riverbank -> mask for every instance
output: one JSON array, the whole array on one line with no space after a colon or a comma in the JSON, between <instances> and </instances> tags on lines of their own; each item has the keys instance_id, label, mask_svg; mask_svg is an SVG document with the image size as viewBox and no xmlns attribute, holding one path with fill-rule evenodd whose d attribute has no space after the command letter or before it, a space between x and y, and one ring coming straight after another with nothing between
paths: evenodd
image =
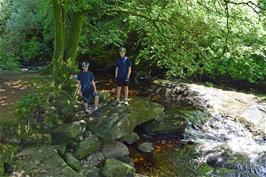
<instances>
[{"instance_id":1,"label":"riverbank","mask_svg":"<svg viewBox=\"0 0 266 177\"><path fill-rule=\"evenodd\" d=\"M130 106L117 107L113 98L115 92L113 80L101 78L97 83L98 89L102 95L102 103L99 116L94 114L86 115L81 112L81 105L76 105L75 114L72 121L62 122L54 128L45 130L45 134L36 133L29 137L28 141L23 140L23 145L18 144L13 146L7 145L1 146L1 152L5 152L6 156L12 157L12 161L4 160L12 166L14 176L24 171L23 174L34 174L45 175L49 174L64 175L78 175L82 176L90 174L109 177L111 174L128 175L142 176L137 174L160 177L174 177L178 175L189 176L201 175L209 176L244 175L263 176L265 163L263 159L265 150L264 129L265 122L264 103L256 95L224 90L197 84L191 84L161 80L154 81L148 89L140 92L136 86L130 91ZM18 89L14 97L23 95L24 91L32 92L44 83L41 75L10 75L13 77L4 76L5 90ZM48 164L42 161L49 161L47 156L38 155L40 150L55 157L56 163ZM57 174L52 167L62 164L62 174ZM16 90L4 92L7 96ZM24 84L29 84L29 87L22 88ZM9 147L10 151L6 151L4 147ZM42 81L36 83L30 80ZM242 148L236 148L240 143ZM6 159L2 155L1 159ZM69 114L65 111L64 115Z\"/></svg>"}]
</instances>

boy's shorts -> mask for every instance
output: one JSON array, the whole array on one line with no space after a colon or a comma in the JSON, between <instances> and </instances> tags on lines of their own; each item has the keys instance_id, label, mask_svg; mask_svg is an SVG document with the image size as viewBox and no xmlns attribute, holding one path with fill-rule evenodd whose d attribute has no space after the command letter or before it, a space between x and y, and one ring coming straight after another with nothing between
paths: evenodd
<instances>
[{"instance_id":1,"label":"boy's shorts","mask_svg":"<svg viewBox=\"0 0 266 177\"><path fill-rule=\"evenodd\" d=\"M88 103L93 102L93 98L96 96L98 96L98 94L97 94L92 90L88 90L90 91L82 91L82 98L85 103Z\"/></svg>"},{"instance_id":2,"label":"boy's shorts","mask_svg":"<svg viewBox=\"0 0 266 177\"><path fill-rule=\"evenodd\" d=\"M124 86L128 86L129 85L129 81L126 81L126 79L122 79L118 78L117 81L117 86L119 87Z\"/></svg>"}]
</instances>

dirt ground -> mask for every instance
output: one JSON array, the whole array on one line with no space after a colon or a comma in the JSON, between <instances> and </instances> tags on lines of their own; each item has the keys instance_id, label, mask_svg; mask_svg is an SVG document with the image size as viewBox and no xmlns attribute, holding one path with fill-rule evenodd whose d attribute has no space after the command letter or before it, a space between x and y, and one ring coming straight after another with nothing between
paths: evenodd
<instances>
[{"instance_id":1,"label":"dirt ground","mask_svg":"<svg viewBox=\"0 0 266 177\"><path fill-rule=\"evenodd\" d=\"M0 72L0 119L4 117L9 113L15 110L15 103L23 96L28 93L32 92L43 84L46 84L43 82L48 82L47 79L48 76L44 76L34 73L25 73L5 72Z\"/></svg>"}]
</instances>

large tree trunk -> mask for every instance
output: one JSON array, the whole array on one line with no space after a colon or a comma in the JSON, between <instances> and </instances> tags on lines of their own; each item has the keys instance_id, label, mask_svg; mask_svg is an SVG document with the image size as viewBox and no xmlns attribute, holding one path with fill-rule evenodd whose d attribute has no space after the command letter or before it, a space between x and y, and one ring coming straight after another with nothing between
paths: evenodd
<instances>
[{"instance_id":1,"label":"large tree trunk","mask_svg":"<svg viewBox=\"0 0 266 177\"><path fill-rule=\"evenodd\" d=\"M76 62L76 58L78 47L79 42L82 29L83 19L84 21L84 15L81 13L72 13L71 18L70 32L68 38L66 49L65 56L68 66L72 67L75 66Z\"/></svg>"},{"instance_id":2,"label":"large tree trunk","mask_svg":"<svg viewBox=\"0 0 266 177\"><path fill-rule=\"evenodd\" d=\"M70 29L68 33L66 31L66 12L62 4L61 0L52 0L53 4L54 13L55 27L55 44L53 58L52 62L53 68L53 73L54 83L56 88L64 90L71 93L71 82L69 81L69 77L71 73L75 68L78 46L82 29L82 25L83 23L84 17L83 13L79 12L72 12L71 15Z\"/></svg>"},{"instance_id":3,"label":"large tree trunk","mask_svg":"<svg viewBox=\"0 0 266 177\"><path fill-rule=\"evenodd\" d=\"M63 19L64 18L64 14L61 2L59 1L61 0L52 0L53 4L54 13L55 33L55 40L53 58L52 62L53 68L53 75L55 86L59 89L60 89L62 84L61 85L63 73L62 67L64 63L64 31L65 31L64 27L65 27Z\"/></svg>"},{"instance_id":4,"label":"large tree trunk","mask_svg":"<svg viewBox=\"0 0 266 177\"><path fill-rule=\"evenodd\" d=\"M73 95L75 91L75 87L72 87L71 82L69 79L70 74L75 70L76 66L76 59L78 50L78 46L82 29L83 19L84 21L84 16L82 13L78 13L74 12L71 16L71 21L69 34L67 40L68 38L65 49L65 54L64 58L65 64L64 68L65 68L64 74L65 78L63 79L65 84L64 83L63 89L72 95Z\"/></svg>"}]
</instances>

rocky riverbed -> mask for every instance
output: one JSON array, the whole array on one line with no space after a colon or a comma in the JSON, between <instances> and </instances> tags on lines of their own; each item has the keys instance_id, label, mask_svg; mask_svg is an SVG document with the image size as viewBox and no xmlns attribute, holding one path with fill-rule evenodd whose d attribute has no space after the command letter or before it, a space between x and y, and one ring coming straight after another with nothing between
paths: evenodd
<instances>
[{"instance_id":1,"label":"rocky riverbed","mask_svg":"<svg viewBox=\"0 0 266 177\"><path fill-rule=\"evenodd\" d=\"M2 142L10 142L0 146L1 174L4 170L6 175L14 177L23 176L59 176L118 177L141 177L148 176L165 177L188 176L256 176L262 177L266 175L266 144L265 140L266 130L266 110L265 102L260 101L256 95L224 90L201 85L182 83L164 80L155 80L148 91L147 97L132 96L128 106L123 105L119 107L108 93L101 92L103 100L98 114L85 114L77 112L72 119L53 128L44 133L36 133L22 141L8 141L3 137Z\"/></svg>"}]
</instances>

